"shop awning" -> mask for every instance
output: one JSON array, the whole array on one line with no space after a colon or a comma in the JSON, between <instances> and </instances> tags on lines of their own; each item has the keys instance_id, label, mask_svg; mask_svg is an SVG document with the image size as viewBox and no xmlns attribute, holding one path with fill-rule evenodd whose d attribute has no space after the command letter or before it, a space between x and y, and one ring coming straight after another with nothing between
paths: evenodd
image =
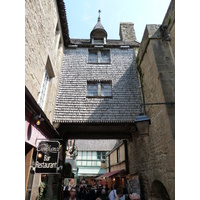
<instances>
[{"instance_id":1,"label":"shop awning","mask_svg":"<svg viewBox=\"0 0 200 200\"><path fill-rule=\"evenodd\" d=\"M123 170L118 170L106 173L96 178L99 179L106 177L110 177L116 175L122 174L126 174L126 170L122 169Z\"/></svg>"}]
</instances>

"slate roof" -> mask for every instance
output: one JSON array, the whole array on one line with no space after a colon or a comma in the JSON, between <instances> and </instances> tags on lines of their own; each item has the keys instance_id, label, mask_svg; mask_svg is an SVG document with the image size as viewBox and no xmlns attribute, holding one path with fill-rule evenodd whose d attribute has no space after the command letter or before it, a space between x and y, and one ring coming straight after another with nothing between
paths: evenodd
<instances>
[{"instance_id":1,"label":"slate roof","mask_svg":"<svg viewBox=\"0 0 200 200\"><path fill-rule=\"evenodd\" d=\"M105 30L100 20L100 18L98 18L97 24L94 26L93 31L97 29L101 29L105 31Z\"/></svg>"},{"instance_id":2,"label":"slate roof","mask_svg":"<svg viewBox=\"0 0 200 200\"><path fill-rule=\"evenodd\" d=\"M68 27L67 16L66 18L65 3L64 4L63 0L57 0L57 3L59 15L61 24L63 37L64 41L64 45L67 46L70 44L69 32Z\"/></svg>"},{"instance_id":3,"label":"slate roof","mask_svg":"<svg viewBox=\"0 0 200 200\"><path fill-rule=\"evenodd\" d=\"M118 145L118 140L75 140L75 146L76 146L78 151L111 151L114 147L117 143Z\"/></svg>"},{"instance_id":4,"label":"slate roof","mask_svg":"<svg viewBox=\"0 0 200 200\"><path fill-rule=\"evenodd\" d=\"M126 42L128 41L117 40L107 39L107 40L106 44L103 45L104 47L108 47L113 46L111 47L126 46L138 46L139 48L140 43L137 41L130 41ZM71 44L82 46L93 46L95 45L91 45L91 43L90 39L80 39L72 38L71 40L70 38Z\"/></svg>"}]
</instances>

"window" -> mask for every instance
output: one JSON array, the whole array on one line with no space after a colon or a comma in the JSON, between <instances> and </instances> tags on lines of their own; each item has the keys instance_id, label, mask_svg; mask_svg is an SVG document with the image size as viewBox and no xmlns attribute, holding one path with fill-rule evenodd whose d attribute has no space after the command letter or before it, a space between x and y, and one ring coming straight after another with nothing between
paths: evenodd
<instances>
[{"instance_id":1,"label":"window","mask_svg":"<svg viewBox=\"0 0 200 200\"><path fill-rule=\"evenodd\" d=\"M89 54L89 63L98 63L98 59L97 50L96 52L94 51L90 51Z\"/></svg>"},{"instance_id":2,"label":"window","mask_svg":"<svg viewBox=\"0 0 200 200\"><path fill-rule=\"evenodd\" d=\"M47 94L48 86L51 79L51 78L55 77L55 76L51 63L49 56L47 58L46 66L44 72L43 79L39 95L38 99L38 103L41 108L44 109L45 101Z\"/></svg>"},{"instance_id":3,"label":"window","mask_svg":"<svg viewBox=\"0 0 200 200\"><path fill-rule=\"evenodd\" d=\"M87 81L87 97L110 97L112 96L111 89L112 88L111 85L111 81Z\"/></svg>"},{"instance_id":4,"label":"window","mask_svg":"<svg viewBox=\"0 0 200 200\"><path fill-rule=\"evenodd\" d=\"M101 160L105 160L106 158L106 152L104 151L105 152L98 151L97 154L97 159Z\"/></svg>"},{"instance_id":5,"label":"window","mask_svg":"<svg viewBox=\"0 0 200 200\"><path fill-rule=\"evenodd\" d=\"M42 109L44 106L44 104L47 91L48 86L50 79L46 69L45 69L43 81L42 86L40 92L38 103Z\"/></svg>"},{"instance_id":6,"label":"window","mask_svg":"<svg viewBox=\"0 0 200 200\"><path fill-rule=\"evenodd\" d=\"M91 63L110 63L110 51L108 50L89 50L88 62Z\"/></svg>"},{"instance_id":7,"label":"window","mask_svg":"<svg viewBox=\"0 0 200 200\"><path fill-rule=\"evenodd\" d=\"M102 51L101 50L100 59L100 63L109 63L110 61L110 52L108 50L104 51L106 50Z\"/></svg>"},{"instance_id":8,"label":"window","mask_svg":"<svg viewBox=\"0 0 200 200\"><path fill-rule=\"evenodd\" d=\"M104 44L104 38L94 38L93 43L96 44Z\"/></svg>"}]
</instances>

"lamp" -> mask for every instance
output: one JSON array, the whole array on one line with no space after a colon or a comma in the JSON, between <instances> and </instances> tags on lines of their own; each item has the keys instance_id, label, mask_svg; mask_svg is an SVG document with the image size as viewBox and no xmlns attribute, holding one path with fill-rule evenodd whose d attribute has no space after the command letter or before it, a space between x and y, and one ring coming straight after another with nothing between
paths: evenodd
<instances>
[{"instance_id":1,"label":"lamp","mask_svg":"<svg viewBox=\"0 0 200 200\"><path fill-rule=\"evenodd\" d=\"M36 121L36 125L39 126L40 125L43 120L44 122L44 118L41 117L41 114L34 117L34 118Z\"/></svg>"},{"instance_id":2,"label":"lamp","mask_svg":"<svg viewBox=\"0 0 200 200\"><path fill-rule=\"evenodd\" d=\"M147 115L141 114L138 116L136 116L136 120L135 121L137 129L141 137L142 136L149 136L149 125L151 124L151 120L149 119Z\"/></svg>"}]
</instances>

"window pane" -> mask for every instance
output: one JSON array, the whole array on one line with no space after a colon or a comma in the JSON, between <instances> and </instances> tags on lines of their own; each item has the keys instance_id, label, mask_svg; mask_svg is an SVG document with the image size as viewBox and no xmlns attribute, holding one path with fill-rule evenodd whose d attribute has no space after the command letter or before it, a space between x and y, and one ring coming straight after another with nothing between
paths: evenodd
<instances>
[{"instance_id":1,"label":"window pane","mask_svg":"<svg viewBox=\"0 0 200 200\"><path fill-rule=\"evenodd\" d=\"M103 44L104 43L104 39L102 38L97 38L99 39L94 38L94 44Z\"/></svg>"},{"instance_id":2,"label":"window pane","mask_svg":"<svg viewBox=\"0 0 200 200\"><path fill-rule=\"evenodd\" d=\"M106 152L102 152L102 159L104 159L105 161L106 157Z\"/></svg>"},{"instance_id":3,"label":"window pane","mask_svg":"<svg viewBox=\"0 0 200 200\"><path fill-rule=\"evenodd\" d=\"M81 159L82 153L83 152L78 152L78 154L77 159Z\"/></svg>"},{"instance_id":4,"label":"window pane","mask_svg":"<svg viewBox=\"0 0 200 200\"><path fill-rule=\"evenodd\" d=\"M101 159L101 152L97 152L97 159Z\"/></svg>"},{"instance_id":5,"label":"window pane","mask_svg":"<svg viewBox=\"0 0 200 200\"><path fill-rule=\"evenodd\" d=\"M97 161L97 166L101 166L101 161Z\"/></svg>"},{"instance_id":6,"label":"window pane","mask_svg":"<svg viewBox=\"0 0 200 200\"><path fill-rule=\"evenodd\" d=\"M82 157L82 159L86 159L86 152L83 152Z\"/></svg>"},{"instance_id":7,"label":"window pane","mask_svg":"<svg viewBox=\"0 0 200 200\"><path fill-rule=\"evenodd\" d=\"M101 96L111 96L111 83L101 83Z\"/></svg>"},{"instance_id":8,"label":"window pane","mask_svg":"<svg viewBox=\"0 0 200 200\"><path fill-rule=\"evenodd\" d=\"M97 154L98 153L94 152L93 151L92 160L96 160L97 158Z\"/></svg>"},{"instance_id":9,"label":"window pane","mask_svg":"<svg viewBox=\"0 0 200 200\"><path fill-rule=\"evenodd\" d=\"M82 166L86 166L86 161L82 161Z\"/></svg>"},{"instance_id":10,"label":"window pane","mask_svg":"<svg viewBox=\"0 0 200 200\"><path fill-rule=\"evenodd\" d=\"M109 63L110 61L110 52L108 51L101 51L101 55L100 60L101 63Z\"/></svg>"},{"instance_id":11,"label":"window pane","mask_svg":"<svg viewBox=\"0 0 200 200\"><path fill-rule=\"evenodd\" d=\"M93 51L90 51L89 54L89 59L88 57L89 61L87 62L92 63L97 63L98 61L98 59L97 52Z\"/></svg>"},{"instance_id":12,"label":"window pane","mask_svg":"<svg viewBox=\"0 0 200 200\"><path fill-rule=\"evenodd\" d=\"M77 161L77 165L81 165L81 161Z\"/></svg>"},{"instance_id":13,"label":"window pane","mask_svg":"<svg viewBox=\"0 0 200 200\"><path fill-rule=\"evenodd\" d=\"M39 103L40 107L43 107L44 103L45 96L47 91L48 84L50 79L48 75L46 68L44 74L43 84L41 88L39 100L38 105Z\"/></svg>"},{"instance_id":14,"label":"window pane","mask_svg":"<svg viewBox=\"0 0 200 200\"><path fill-rule=\"evenodd\" d=\"M89 159L90 161L91 157L91 152L88 152L87 159Z\"/></svg>"},{"instance_id":15,"label":"window pane","mask_svg":"<svg viewBox=\"0 0 200 200\"><path fill-rule=\"evenodd\" d=\"M97 83L87 83L87 88L88 96L97 96L98 94L98 87Z\"/></svg>"},{"instance_id":16,"label":"window pane","mask_svg":"<svg viewBox=\"0 0 200 200\"><path fill-rule=\"evenodd\" d=\"M92 161L92 166L96 166L96 161Z\"/></svg>"},{"instance_id":17,"label":"window pane","mask_svg":"<svg viewBox=\"0 0 200 200\"><path fill-rule=\"evenodd\" d=\"M92 162L91 161L87 161L87 166L91 166L92 164Z\"/></svg>"}]
</instances>

